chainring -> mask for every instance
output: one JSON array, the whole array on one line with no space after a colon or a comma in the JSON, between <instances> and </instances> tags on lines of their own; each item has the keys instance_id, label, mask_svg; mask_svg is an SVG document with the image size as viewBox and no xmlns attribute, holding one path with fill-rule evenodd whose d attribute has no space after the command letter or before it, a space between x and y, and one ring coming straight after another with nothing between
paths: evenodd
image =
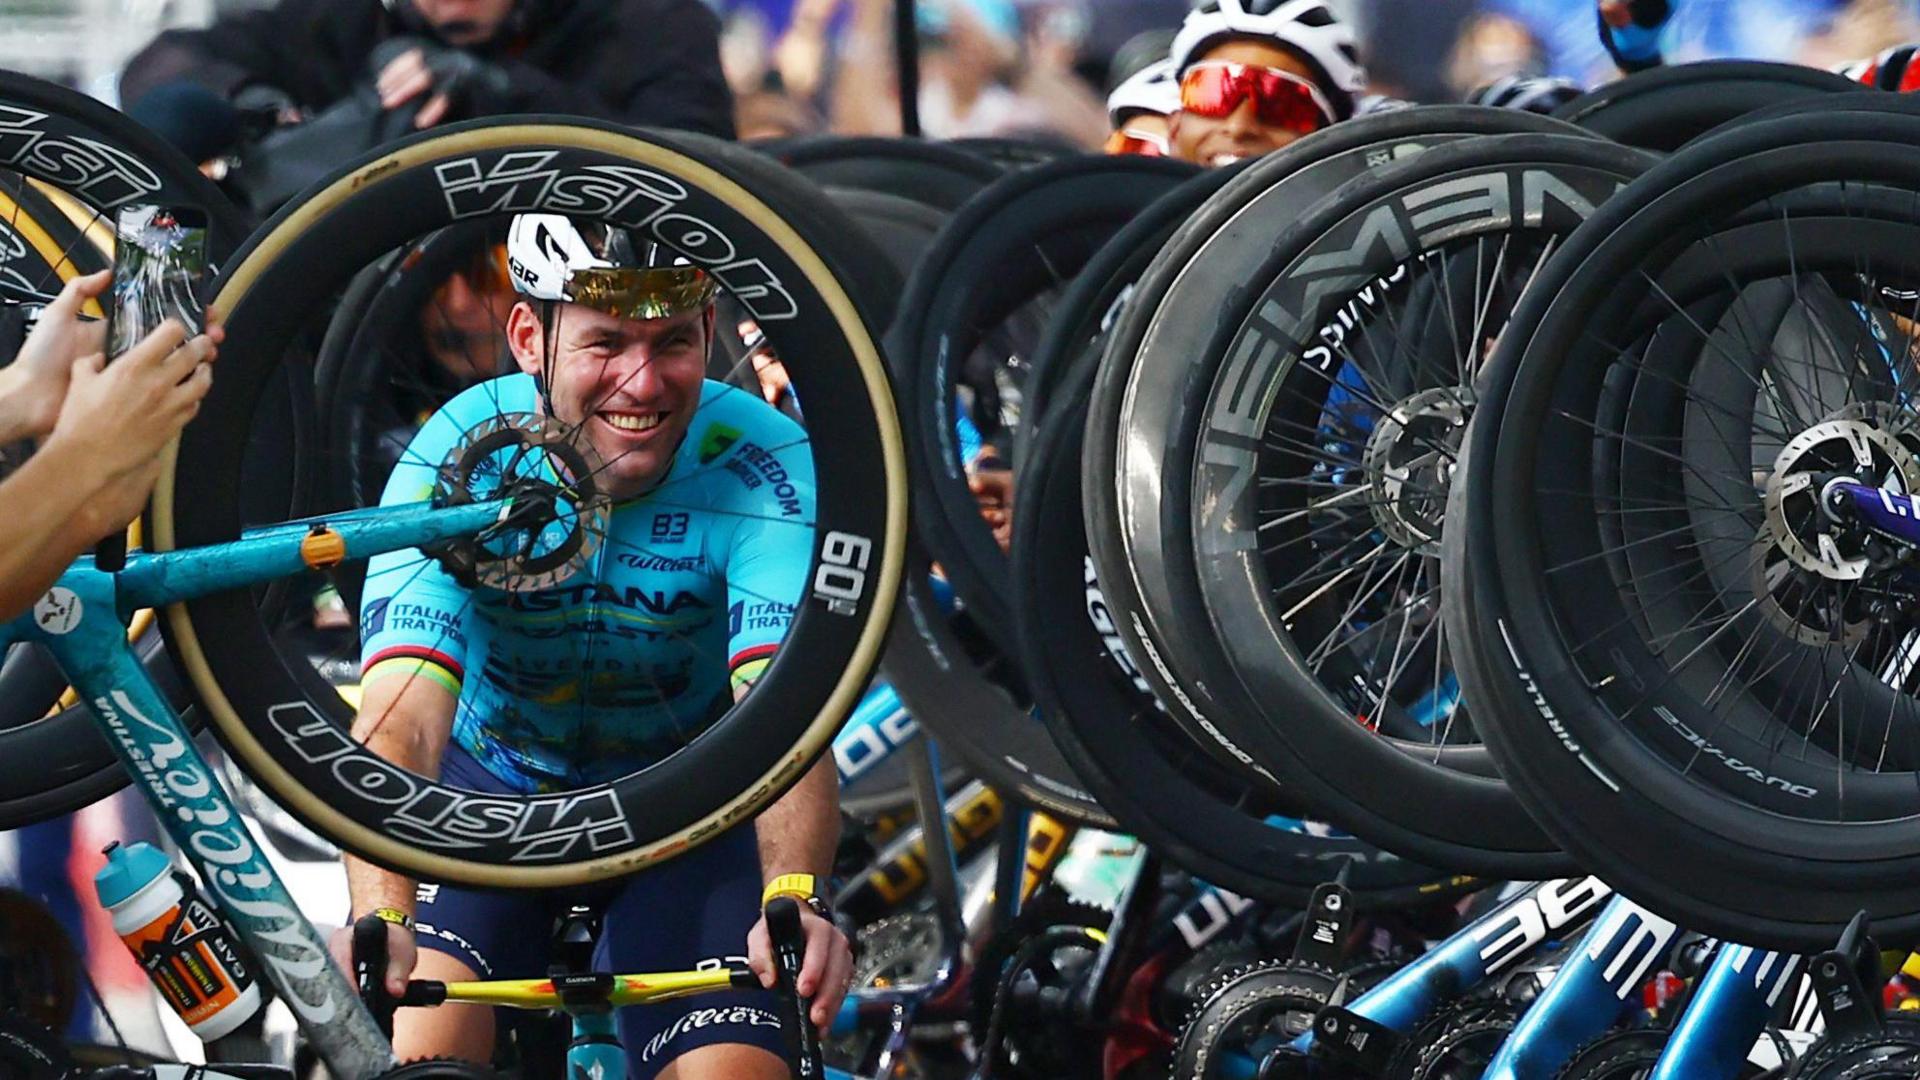
<instances>
[{"instance_id":1,"label":"chainring","mask_svg":"<svg viewBox=\"0 0 1920 1080\"><path fill-rule=\"evenodd\" d=\"M1830 1039L1824 1035L1785 1073L1787 1080L1911 1080L1920 1074L1920 1021L1898 1016L1888 1016L1885 1021L1885 1030L1879 1034Z\"/></svg>"},{"instance_id":2,"label":"chainring","mask_svg":"<svg viewBox=\"0 0 1920 1080\"><path fill-rule=\"evenodd\" d=\"M849 988L853 991L923 985L935 978L942 960L938 916L926 911L885 917L863 927L857 932L858 957ZM885 1033L865 1029L826 1040L822 1047L828 1065L856 1073ZM926 1069L911 1051L894 1067L896 1080L915 1080L928 1074Z\"/></svg>"},{"instance_id":3,"label":"chainring","mask_svg":"<svg viewBox=\"0 0 1920 1080\"><path fill-rule=\"evenodd\" d=\"M1310 1029L1315 1015L1328 1003L1341 978L1334 970L1315 964L1291 960L1266 960L1231 968L1202 989L1199 1004L1182 1029L1173 1053L1173 1065L1169 1075L1177 1080L1211 1080L1228 1075L1226 1063L1237 1050L1258 1061L1268 1048L1258 1044L1269 1040L1283 1045Z\"/></svg>"},{"instance_id":4,"label":"chainring","mask_svg":"<svg viewBox=\"0 0 1920 1080\"><path fill-rule=\"evenodd\" d=\"M490 1067L452 1058L434 1057L407 1062L376 1076L373 1080L503 1080L501 1074Z\"/></svg>"},{"instance_id":5,"label":"chainring","mask_svg":"<svg viewBox=\"0 0 1920 1080\"><path fill-rule=\"evenodd\" d=\"M1396 1052L1384 1074L1385 1080L1478 1080L1517 1022L1519 1010L1504 1001L1466 999L1444 1006L1416 1028Z\"/></svg>"},{"instance_id":6,"label":"chainring","mask_svg":"<svg viewBox=\"0 0 1920 1080\"><path fill-rule=\"evenodd\" d=\"M611 500L594 481L603 465L591 446L578 439L573 427L535 413L501 413L469 429L440 465L432 495L437 505L460 505L505 497L511 504L499 521L472 537L456 538L429 549L446 570L460 582L511 592L529 592L550 588L589 567L607 533Z\"/></svg>"},{"instance_id":7,"label":"chainring","mask_svg":"<svg viewBox=\"0 0 1920 1080\"><path fill-rule=\"evenodd\" d=\"M60 1080L73 1066L63 1042L49 1029L17 1014L0 1014L0 1076L10 1080Z\"/></svg>"},{"instance_id":8,"label":"chainring","mask_svg":"<svg viewBox=\"0 0 1920 1080\"><path fill-rule=\"evenodd\" d=\"M1098 1056L1085 1053L1090 1042L1063 1017L1054 1017L1001 1000L1002 993L1027 1001L1068 992L1089 969L1100 947L1099 929L1110 923L1111 913L1093 905L1067 899L1054 899L1027 905L1013 923L982 948L973 976L970 1021L995 1075L1053 1080L1099 1076Z\"/></svg>"},{"instance_id":9,"label":"chainring","mask_svg":"<svg viewBox=\"0 0 1920 1080\"><path fill-rule=\"evenodd\" d=\"M1671 1032L1666 1028L1638 1028L1630 1030L1609 1032L1582 1046L1556 1075L1556 1080L1646 1080L1668 1044Z\"/></svg>"},{"instance_id":10,"label":"chainring","mask_svg":"<svg viewBox=\"0 0 1920 1080\"><path fill-rule=\"evenodd\" d=\"M0 975L0 1006L31 1022L57 1031L65 1027L77 1001L79 955L70 937L46 907L21 891L0 887Z\"/></svg>"}]
</instances>

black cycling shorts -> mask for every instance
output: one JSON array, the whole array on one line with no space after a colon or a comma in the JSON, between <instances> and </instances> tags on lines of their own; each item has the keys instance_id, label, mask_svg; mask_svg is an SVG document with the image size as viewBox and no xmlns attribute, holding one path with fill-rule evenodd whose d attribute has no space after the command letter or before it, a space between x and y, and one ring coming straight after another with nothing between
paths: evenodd
<instances>
[{"instance_id":1,"label":"black cycling shorts","mask_svg":"<svg viewBox=\"0 0 1920 1080\"><path fill-rule=\"evenodd\" d=\"M754 829L735 828L685 854L624 879L604 892L604 921L593 959L594 969L624 974L693 970L725 965L746 966L746 937L759 915L761 877ZM421 882L417 891L416 935L419 945L460 959L484 980L546 977L554 921L579 894L479 890ZM774 993L763 990L724 990L659 1004L621 1008L616 1019L634 1080L650 1080L671 1061L690 1050L715 1044L745 1044L784 1054ZM440 778L453 786L504 794L508 789L457 745L448 745Z\"/></svg>"}]
</instances>

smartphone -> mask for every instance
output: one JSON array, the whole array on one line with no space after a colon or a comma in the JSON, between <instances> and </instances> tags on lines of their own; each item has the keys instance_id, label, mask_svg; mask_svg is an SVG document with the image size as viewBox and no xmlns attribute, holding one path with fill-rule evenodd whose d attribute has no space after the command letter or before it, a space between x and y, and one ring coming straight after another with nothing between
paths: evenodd
<instances>
[{"instance_id":1,"label":"smartphone","mask_svg":"<svg viewBox=\"0 0 1920 1080\"><path fill-rule=\"evenodd\" d=\"M130 204L119 209L115 221L116 238L110 299L106 305L107 329L106 356L110 362L143 339L169 317L182 319L191 335L203 330L204 291L209 275L207 252L207 218L203 211L189 207Z\"/></svg>"}]
</instances>

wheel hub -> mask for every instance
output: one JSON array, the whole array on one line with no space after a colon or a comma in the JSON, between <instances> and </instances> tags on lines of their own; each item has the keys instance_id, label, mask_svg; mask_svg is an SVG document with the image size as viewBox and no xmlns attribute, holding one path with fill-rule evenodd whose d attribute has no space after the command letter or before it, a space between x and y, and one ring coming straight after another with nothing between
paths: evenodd
<instances>
[{"instance_id":1,"label":"wheel hub","mask_svg":"<svg viewBox=\"0 0 1920 1080\"><path fill-rule=\"evenodd\" d=\"M502 413L471 429L440 466L434 496L436 502L454 506L490 499L509 499L510 507L500 520L478 534L444 544L433 552L456 579L505 591L537 591L560 583L588 566L606 534L611 501L593 482L600 469L598 454L568 425L533 413Z\"/></svg>"},{"instance_id":2,"label":"wheel hub","mask_svg":"<svg viewBox=\"0 0 1920 1080\"><path fill-rule=\"evenodd\" d=\"M1377 525L1390 539L1406 548L1437 556L1448 492L1473 404L1472 390L1466 387L1437 387L1415 393L1399 402L1376 424L1365 449L1364 464L1370 506Z\"/></svg>"},{"instance_id":3,"label":"wheel hub","mask_svg":"<svg viewBox=\"0 0 1920 1080\"><path fill-rule=\"evenodd\" d=\"M1872 561L1867 550L1868 534L1835 521L1821 505L1826 483L1837 476L1876 486L1890 485L1909 493L1920 479L1920 465L1911 449L1875 415L1862 413L1853 417L1835 418L1815 424L1790 440L1777 456L1765 485L1763 538L1793 566L1831 581L1858 581L1866 575Z\"/></svg>"}]
</instances>

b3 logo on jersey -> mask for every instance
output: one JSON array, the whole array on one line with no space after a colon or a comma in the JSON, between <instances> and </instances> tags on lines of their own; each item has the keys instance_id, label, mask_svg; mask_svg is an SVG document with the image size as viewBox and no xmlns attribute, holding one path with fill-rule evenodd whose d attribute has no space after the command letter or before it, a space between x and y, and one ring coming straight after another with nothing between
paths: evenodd
<instances>
[{"instance_id":1,"label":"b3 logo on jersey","mask_svg":"<svg viewBox=\"0 0 1920 1080\"><path fill-rule=\"evenodd\" d=\"M683 512L657 514L653 517L650 532L651 542L672 544L681 542L686 538L690 523L690 514Z\"/></svg>"}]
</instances>

